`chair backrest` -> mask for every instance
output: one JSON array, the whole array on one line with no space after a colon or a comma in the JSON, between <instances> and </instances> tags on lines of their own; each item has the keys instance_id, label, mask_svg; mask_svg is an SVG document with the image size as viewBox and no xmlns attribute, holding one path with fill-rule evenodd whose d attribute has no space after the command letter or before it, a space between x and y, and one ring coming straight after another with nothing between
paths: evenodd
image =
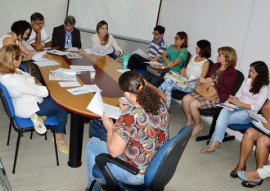
<instances>
[{"instance_id":1,"label":"chair backrest","mask_svg":"<svg viewBox=\"0 0 270 191\"><path fill-rule=\"evenodd\" d=\"M187 57L185 64L184 62L183 68L186 68L191 56L191 53L189 51Z\"/></svg>"},{"instance_id":2,"label":"chair backrest","mask_svg":"<svg viewBox=\"0 0 270 191\"><path fill-rule=\"evenodd\" d=\"M242 84L242 83L244 80L244 76L242 72L238 70L237 71L237 78L232 90L232 93L230 94L235 95L240 88Z\"/></svg>"},{"instance_id":3,"label":"chair backrest","mask_svg":"<svg viewBox=\"0 0 270 191\"><path fill-rule=\"evenodd\" d=\"M5 111L9 117L9 118L13 118L15 114L15 112L13 104L10 96L9 93L6 88L1 82L0 85L0 95L3 106L5 110Z\"/></svg>"},{"instance_id":4,"label":"chair backrest","mask_svg":"<svg viewBox=\"0 0 270 191\"><path fill-rule=\"evenodd\" d=\"M154 157L149 164L145 173L145 185L152 190L162 190L165 186L170 180L174 174L175 170L190 137L192 132L192 127L190 126L184 126L179 132L176 136L172 138L160 148Z\"/></svg>"}]
</instances>

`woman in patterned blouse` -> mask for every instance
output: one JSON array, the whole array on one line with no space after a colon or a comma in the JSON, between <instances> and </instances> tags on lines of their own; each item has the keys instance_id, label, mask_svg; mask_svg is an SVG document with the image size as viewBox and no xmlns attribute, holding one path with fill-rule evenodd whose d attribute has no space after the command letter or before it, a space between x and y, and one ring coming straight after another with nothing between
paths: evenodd
<instances>
[{"instance_id":1,"label":"woman in patterned blouse","mask_svg":"<svg viewBox=\"0 0 270 191\"><path fill-rule=\"evenodd\" d=\"M109 164L109 167L113 175L117 180L127 184L138 185L143 184L144 180L144 173L149 163L161 146L166 143L169 137L168 132L169 119L166 105L156 91L145 85L145 82L141 75L135 72L130 71L122 74L119 79L119 86L127 100L120 102L121 116L117 119L115 123L104 115L102 117L103 125L107 131L107 142L99 140L99 138L93 137L89 140L86 151L86 158L88 177L88 188L94 179L92 173L92 169L95 164L95 157L101 153L108 153L113 157L118 157L128 163L135 166L140 170L138 174L134 175L115 165ZM105 178L96 180L99 182L104 182Z\"/></svg>"}]
</instances>

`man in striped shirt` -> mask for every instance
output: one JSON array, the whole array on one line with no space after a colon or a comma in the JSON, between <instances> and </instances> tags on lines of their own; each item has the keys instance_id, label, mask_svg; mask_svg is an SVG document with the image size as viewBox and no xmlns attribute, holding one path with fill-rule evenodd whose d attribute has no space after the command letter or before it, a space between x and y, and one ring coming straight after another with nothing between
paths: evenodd
<instances>
[{"instance_id":1,"label":"man in striped shirt","mask_svg":"<svg viewBox=\"0 0 270 191\"><path fill-rule=\"evenodd\" d=\"M130 58L128 64L128 68L132 70L138 68L142 68L146 69L146 64L145 62L153 61L162 62L161 58L162 54L166 49L166 45L163 38L165 32L165 28L162 26L158 25L154 28L153 35L153 39L150 43L146 52L147 56L145 55L144 57L138 54L133 54Z\"/></svg>"}]
</instances>

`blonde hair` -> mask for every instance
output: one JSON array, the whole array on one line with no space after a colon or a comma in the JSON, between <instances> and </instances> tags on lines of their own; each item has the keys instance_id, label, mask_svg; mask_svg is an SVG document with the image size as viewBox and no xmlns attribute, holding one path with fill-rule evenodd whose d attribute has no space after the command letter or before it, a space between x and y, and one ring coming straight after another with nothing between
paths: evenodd
<instances>
[{"instance_id":1,"label":"blonde hair","mask_svg":"<svg viewBox=\"0 0 270 191\"><path fill-rule=\"evenodd\" d=\"M5 45L7 46L3 46L0 50L0 74L6 74L15 73L16 69L16 67L14 63L14 60L19 60L21 55L21 51L18 45Z\"/></svg>"},{"instance_id":2,"label":"blonde hair","mask_svg":"<svg viewBox=\"0 0 270 191\"><path fill-rule=\"evenodd\" d=\"M218 49L218 53L224 56L225 58L225 62L227 63L227 67L230 66L235 67L236 65L237 59L237 55L235 50L231 47L225 46L226 47L221 47Z\"/></svg>"}]
</instances>

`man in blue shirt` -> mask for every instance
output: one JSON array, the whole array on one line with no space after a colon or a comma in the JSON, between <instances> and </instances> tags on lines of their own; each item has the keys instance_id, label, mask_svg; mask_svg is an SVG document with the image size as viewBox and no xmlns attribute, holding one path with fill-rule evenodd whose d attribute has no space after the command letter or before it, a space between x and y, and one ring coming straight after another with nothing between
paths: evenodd
<instances>
[{"instance_id":1,"label":"man in blue shirt","mask_svg":"<svg viewBox=\"0 0 270 191\"><path fill-rule=\"evenodd\" d=\"M130 58L128 64L128 68L132 70L138 68L142 68L146 69L146 65L145 62L153 61L162 62L161 58L162 54L166 49L166 45L163 39L164 34L165 32L165 28L162 26L158 25L154 28L153 35L153 39L150 43L146 52L148 58L143 57L138 54L133 54Z\"/></svg>"}]
</instances>

